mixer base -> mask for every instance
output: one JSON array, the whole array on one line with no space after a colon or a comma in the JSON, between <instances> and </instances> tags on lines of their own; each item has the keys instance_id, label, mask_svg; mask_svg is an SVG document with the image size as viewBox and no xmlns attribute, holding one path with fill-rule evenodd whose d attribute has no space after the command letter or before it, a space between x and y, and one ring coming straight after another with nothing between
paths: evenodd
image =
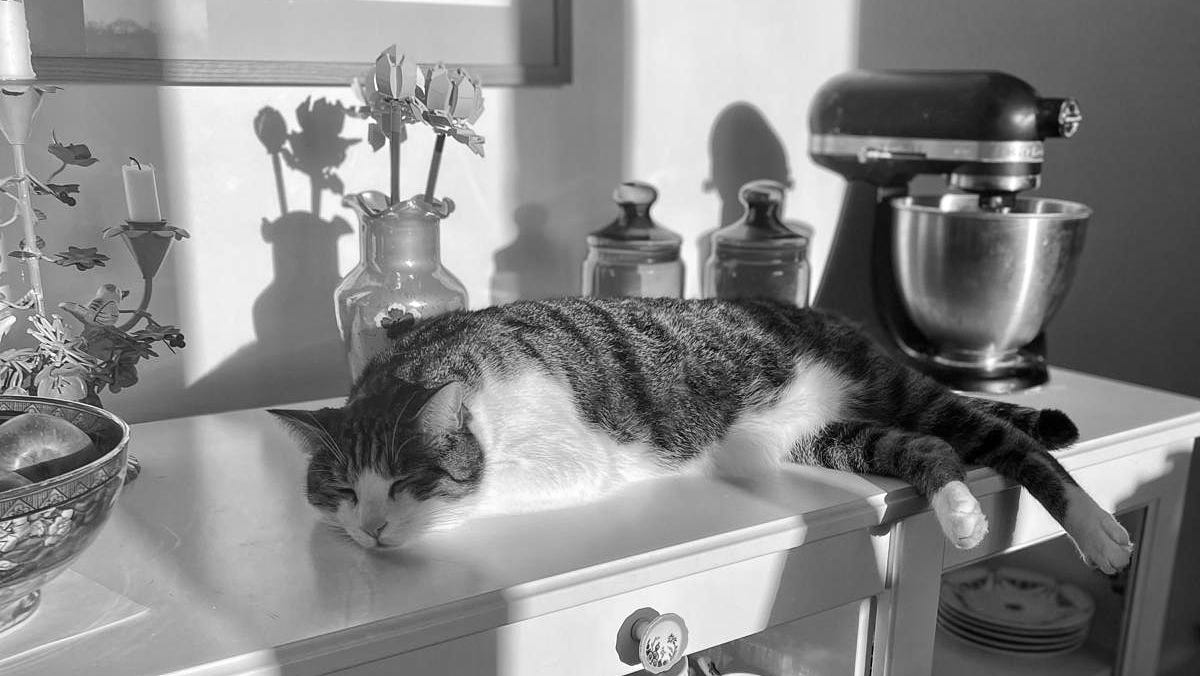
<instances>
[{"instance_id":1,"label":"mixer base","mask_svg":"<svg viewBox=\"0 0 1200 676\"><path fill-rule=\"evenodd\" d=\"M970 393L1005 394L1026 390L1046 383L1049 379L1047 367L1042 359L1031 359L1020 362L993 367L962 365L958 364L950 365L923 355L912 359L913 365L919 370L955 391Z\"/></svg>"}]
</instances>

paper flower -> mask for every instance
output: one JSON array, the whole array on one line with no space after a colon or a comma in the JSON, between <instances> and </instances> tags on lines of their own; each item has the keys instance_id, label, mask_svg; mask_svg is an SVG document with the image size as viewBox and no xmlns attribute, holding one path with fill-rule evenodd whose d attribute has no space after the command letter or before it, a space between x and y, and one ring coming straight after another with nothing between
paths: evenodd
<instances>
[{"instance_id":1,"label":"paper flower","mask_svg":"<svg viewBox=\"0 0 1200 676\"><path fill-rule=\"evenodd\" d=\"M430 66L419 66L402 54L397 55L396 45L392 45L377 57L374 69L352 80L352 88L364 105L355 112L361 117L371 117L374 121L368 132L368 139L373 149L378 150L384 147L388 133L403 133L406 124L426 123L438 133L453 138L467 146L478 155L483 156L484 137L474 132L471 127L480 117L484 109L482 87L478 78L461 68L450 69L440 63Z\"/></svg>"},{"instance_id":2,"label":"paper flower","mask_svg":"<svg viewBox=\"0 0 1200 676\"><path fill-rule=\"evenodd\" d=\"M395 44L377 56L374 77L375 87L379 94L390 99L399 100L418 96L418 85L421 80L421 72L419 66L413 61L402 54L398 58Z\"/></svg>"}]
</instances>

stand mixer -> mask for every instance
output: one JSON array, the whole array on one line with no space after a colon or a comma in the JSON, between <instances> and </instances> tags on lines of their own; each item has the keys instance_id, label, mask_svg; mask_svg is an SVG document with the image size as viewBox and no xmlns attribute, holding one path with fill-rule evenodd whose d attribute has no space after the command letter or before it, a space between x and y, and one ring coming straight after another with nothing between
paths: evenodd
<instances>
[{"instance_id":1,"label":"stand mixer","mask_svg":"<svg viewBox=\"0 0 1200 676\"><path fill-rule=\"evenodd\" d=\"M877 341L914 366L957 390L1002 393L1028 388L1047 381L1044 326L1057 309L1071 281L1091 209L1081 204L1019 194L1039 186L1046 138L1073 136L1082 119L1074 99L1039 97L1028 83L1005 73L966 71L857 71L838 76L821 87L810 109L810 155L816 163L841 174L848 182L837 232L814 307L835 311L860 323ZM930 196L908 197L910 183L920 175L946 175L949 186L961 192Z\"/></svg>"}]
</instances>

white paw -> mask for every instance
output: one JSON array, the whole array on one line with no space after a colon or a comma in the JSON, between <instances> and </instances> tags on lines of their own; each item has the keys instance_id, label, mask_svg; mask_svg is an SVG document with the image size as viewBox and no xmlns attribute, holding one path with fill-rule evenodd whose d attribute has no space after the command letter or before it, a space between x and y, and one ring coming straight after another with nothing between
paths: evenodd
<instances>
[{"instance_id":1,"label":"white paw","mask_svg":"<svg viewBox=\"0 0 1200 676\"><path fill-rule=\"evenodd\" d=\"M958 549L969 549L978 545L984 538L988 531L987 520L978 502L965 484L960 481L951 481L936 491L929 498L930 504L945 535Z\"/></svg>"},{"instance_id":2,"label":"white paw","mask_svg":"<svg viewBox=\"0 0 1200 676\"><path fill-rule=\"evenodd\" d=\"M1087 564L1107 574L1113 574L1129 565L1134 546L1127 531L1112 515L1098 505L1087 493L1077 486L1067 486L1067 510L1062 524Z\"/></svg>"}]
</instances>

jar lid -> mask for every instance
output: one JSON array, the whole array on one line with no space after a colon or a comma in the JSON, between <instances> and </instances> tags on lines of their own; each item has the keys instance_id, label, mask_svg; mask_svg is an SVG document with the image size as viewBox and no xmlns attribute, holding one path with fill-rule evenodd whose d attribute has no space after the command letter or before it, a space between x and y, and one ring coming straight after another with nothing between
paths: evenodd
<instances>
[{"instance_id":1,"label":"jar lid","mask_svg":"<svg viewBox=\"0 0 1200 676\"><path fill-rule=\"evenodd\" d=\"M682 244L682 237L676 233L655 223L649 214L649 210L658 197L658 191L650 184L638 181L627 181L618 185L612 196L622 211L618 218L605 227L588 235L587 239L589 246L646 250L678 249Z\"/></svg>"},{"instance_id":2,"label":"jar lid","mask_svg":"<svg viewBox=\"0 0 1200 676\"><path fill-rule=\"evenodd\" d=\"M739 191L739 198L745 209L742 218L717 230L713 235L714 246L722 248L783 249L807 249L808 237L780 220L787 188L777 181L762 179L746 183Z\"/></svg>"}]
</instances>

